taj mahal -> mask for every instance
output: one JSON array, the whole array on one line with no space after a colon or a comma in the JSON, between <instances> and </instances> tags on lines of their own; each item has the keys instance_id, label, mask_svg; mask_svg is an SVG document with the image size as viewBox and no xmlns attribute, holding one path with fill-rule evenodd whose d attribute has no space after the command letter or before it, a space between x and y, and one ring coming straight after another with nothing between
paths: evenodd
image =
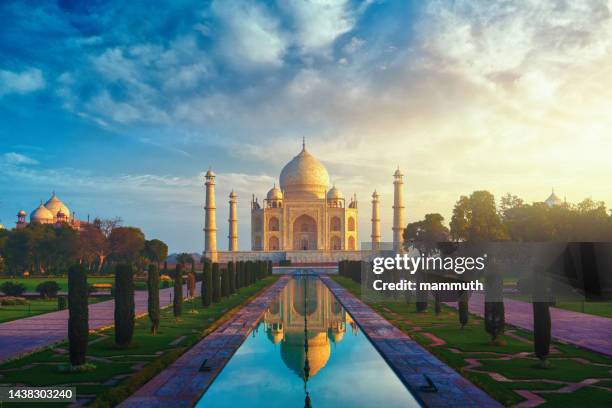
<instances>
[{"instance_id":1,"label":"taj mahal","mask_svg":"<svg viewBox=\"0 0 612 408\"><path fill-rule=\"evenodd\" d=\"M217 251L216 203L215 196L215 174L210 168L205 175L206 198L204 236L204 257L222 263L231 261L259 259L277 261L289 260L299 263L335 262L346 259L361 259L372 251L380 249L380 218L379 195L374 190L371 201L371 229L369 250L360 249L357 217L359 208L356 194L347 199L338 187L330 184L329 173L323 164L307 150L303 140L301 151L283 167L280 173L278 187L275 183L261 202L253 195L250 203L251 213L251 248L247 251L238 251L237 206L238 198L234 190L229 194L228 241L228 251ZM394 191L393 220L393 250L400 250L403 246L404 212L403 197L403 175L398 168L393 175Z\"/></svg>"}]
</instances>

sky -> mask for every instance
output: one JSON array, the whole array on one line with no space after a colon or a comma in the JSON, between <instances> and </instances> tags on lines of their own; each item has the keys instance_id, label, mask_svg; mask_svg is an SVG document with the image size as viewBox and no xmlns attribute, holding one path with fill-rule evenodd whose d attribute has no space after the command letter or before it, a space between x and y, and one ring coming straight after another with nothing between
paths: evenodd
<instances>
[{"instance_id":1,"label":"sky","mask_svg":"<svg viewBox=\"0 0 612 408\"><path fill-rule=\"evenodd\" d=\"M573 203L589 197L612 205L612 1L535 1L372 1L329 0L123 2L119 1L8 1L0 3L0 222L10 228L20 208L30 212L54 191L79 218L120 216L126 225L140 226L148 237L163 239L173 252L203 250L203 173L211 166L217 174L218 249L227 249L228 192L238 192L239 248L249 249L249 203L252 193L262 198L277 180L282 166L298 153L304 136L308 150L324 163L334 184L346 195L358 194L360 241L369 240L372 190L381 193L382 240L391 241L393 172L398 165L405 175L406 222L417 221L430 212L440 212L448 222L458 196L486 188L498 198L510 191L529 202L545 200L552 190Z\"/></svg>"}]
</instances>

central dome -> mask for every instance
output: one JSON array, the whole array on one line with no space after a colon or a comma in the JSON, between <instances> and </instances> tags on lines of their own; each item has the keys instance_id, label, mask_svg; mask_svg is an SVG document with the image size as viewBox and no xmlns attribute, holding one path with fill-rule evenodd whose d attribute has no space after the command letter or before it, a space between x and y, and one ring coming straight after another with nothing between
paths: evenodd
<instances>
[{"instance_id":1,"label":"central dome","mask_svg":"<svg viewBox=\"0 0 612 408\"><path fill-rule=\"evenodd\" d=\"M280 187L285 193L286 197L305 198L313 198L324 199L329 183L329 175L325 167L312 155L307 151L304 146L301 152L290 161L282 170L280 176Z\"/></svg>"}]
</instances>

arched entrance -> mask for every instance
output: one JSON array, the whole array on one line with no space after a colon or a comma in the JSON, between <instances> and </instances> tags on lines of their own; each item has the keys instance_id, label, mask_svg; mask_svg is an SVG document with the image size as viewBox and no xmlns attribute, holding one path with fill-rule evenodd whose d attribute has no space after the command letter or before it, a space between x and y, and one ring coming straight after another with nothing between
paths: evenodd
<instances>
[{"instance_id":1,"label":"arched entrance","mask_svg":"<svg viewBox=\"0 0 612 408\"><path fill-rule=\"evenodd\" d=\"M315 220L311 217L305 214L294 220L293 227L293 250L317 250L317 225Z\"/></svg>"}]
</instances>

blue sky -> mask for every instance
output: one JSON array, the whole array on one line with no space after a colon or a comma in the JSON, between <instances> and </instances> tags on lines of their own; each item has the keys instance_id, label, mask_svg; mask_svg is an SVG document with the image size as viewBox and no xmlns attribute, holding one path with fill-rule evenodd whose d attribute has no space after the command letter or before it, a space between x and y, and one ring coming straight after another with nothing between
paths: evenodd
<instances>
[{"instance_id":1,"label":"blue sky","mask_svg":"<svg viewBox=\"0 0 612 408\"><path fill-rule=\"evenodd\" d=\"M324 162L334 183L347 194L357 193L361 203L360 230L362 241L369 237L369 196L375 187L382 195L383 239L390 239L392 172L399 163L406 175L408 221L434 211L447 216L458 196L483 187L499 195L510 191L532 201L545 199L552 187L573 202L589 196L612 203L612 193L605 176L612 171L607 152L612 151L609 113L612 41L609 4L605 1L580 4L561 2L384 1L172 1L155 3L107 1L5 1L0 6L0 220L10 227L19 208L29 212L54 190L78 216L121 216L127 224L140 226L148 236L162 238L175 250L199 251L202 247L203 200L202 173L211 165L218 175L219 247L226 248L227 195L234 188L239 194L240 248L248 248L248 202L252 192L261 198L277 179L283 165L298 152L304 135L310 151Z\"/></svg>"}]
</instances>

